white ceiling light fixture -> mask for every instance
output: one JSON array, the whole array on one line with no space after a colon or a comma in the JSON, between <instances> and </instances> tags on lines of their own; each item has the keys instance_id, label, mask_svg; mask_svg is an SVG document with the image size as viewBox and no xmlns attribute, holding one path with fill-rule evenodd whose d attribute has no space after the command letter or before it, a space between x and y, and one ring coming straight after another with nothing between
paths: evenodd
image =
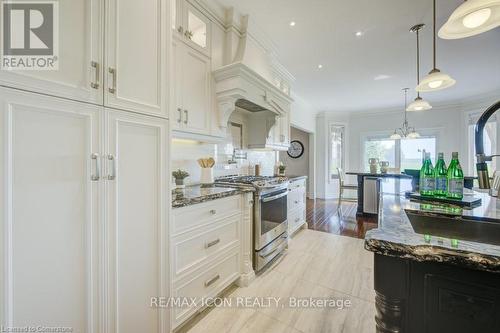
<instances>
[{"instance_id":1,"label":"white ceiling light fixture","mask_svg":"<svg viewBox=\"0 0 500 333\"><path fill-rule=\"evenodd\" d=\"M322 69L323 67L322 63L321 65L320 63L318 66L318 69Z\"/></svg>"},{"instance_id":2,"label":"white ceiling light fixture","mask_svg":"<svg viewBox=\"0 0 500 333\"><path fill-rule=\"evenodd\" d=\"M470 0L465 2L461 5L452 13L447 22L443 25L439 31L439 37L445 39L459 39L477 35L500 26L500 0Z\"/></svg>"},{"instance_id":3,"label":"white ceiling light fixture","mask_svg":"<svg viewBox=\"0 0 500 333\"><path fill-rule=\"evenodd\" d=\"M417 96L413 102L405 110L411 112L416 111L421 111L430 110L432 107L429 102L420 97L420 92L417 92ZM426 26L423 24L418 24L410 28L410 31L416 33L416 42L417 40L416 47L417 53L416 62L417 66L416 69L417 83L417 87L420 83L420 72L419 41L419 31Z\"/></svg>"},{"instance_id":4,"label":"white ceiling light fixture","mask_svg":"<svg viewBox=\"0 0 500 333\"><path fill-rule=\"evenodd\" d=\"M407 118L407 95L409 88L404 88L403 91L404 91L405 99L404 117L404 121L402 127L395 129L393 134L389 138L393 140L398 140L403 138L414 139L419 138L420 134L416 131L414 127L409 126L409 124Z\"/></svg>"},{"instance_id":5,"label":"white ceiling light fixture","mask_svg":"<svg viewBox=\"0 0 500 333\"><path fill-rule=\"evenodd\" d=\"M417 92L431 92L445 89L450 87L454 85L456 81L446 74L441 72L436 66L436 0L433 0L433 68L428 75L424 77L420 83L416 88Z\"/></svg>"},{"instance_id":6,"label":"white ceiling light fixture","mask_svg":"<svg viewBox=\"0 0 500 333\"><path fill-rule=\"evenodd\" d=\"M363 36L363 32L361 31L359 31L354 34L358 37L359 37Z\"/></svg>"},{"instance_id":7,"label":"white ceiling light fixture","mask_svg":"<svg viewBox=\"0 0 500 333\"><path fill-rule=\"evenodd\" d=\"M294 21L292 21L288 24L292 27L294 27L296 24L296 22Z\"/></svg>"}]
</instances>

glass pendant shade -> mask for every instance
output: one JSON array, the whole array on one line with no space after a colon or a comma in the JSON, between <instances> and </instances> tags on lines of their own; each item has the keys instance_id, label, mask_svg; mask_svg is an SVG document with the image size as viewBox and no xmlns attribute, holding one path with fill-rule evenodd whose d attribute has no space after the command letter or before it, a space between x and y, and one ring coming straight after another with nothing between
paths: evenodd
<instances>
[{"instance_id":1,"label":"glass pendant shade","mask_svg":"<svg viewBox=\"0 0 500 333\"><path fill-rule=\"evenodd\" d=\"M394 140L398 140L402 138L401 135L395 132L395 133L390 136L390 139Z\"/></svg>"},{"instance_id":2,"label":"glass pendant shade","mask_svg":"<svg viewBox=\"0 0 500 333\"><path fill-rule=\"evenodd\" d=\"M419 111L424 111L432 109L432 107L430 104L430 103L423 99L420 96L416 98L415 99L407 108L406 111L412 112Z\"/></svg>"},{"instance_id":3,"label":"glass pendant shade","mask_svg":"<svg viewBox=\"0 0 500 333\"><path fill-rule=\"evenodd\" d=\"M448 88L454 85L456 81L448 75L439 71L438 69L433 69L429 74L422 79L420 83L416 88L416 92L431 92L440 90Z\"/></svg>"},{"instance_id":4,"label":"glass pendant shade","mask_svg":"<svg viewBox=\"0 0 500 333\"><path fill-rule=\"evenodd\" d=\"M464 38L480 34L500 26L500 0L468 0L458 7L451 15L447 22L443 25L439 31L439 37L446 39L457 39Z\"/></svg>"},{"instance_id":5,"label":"glass pendant shade","mask_svg":"<svg viewBox=\"0 0 500 333\"><path fill-rule=\"evenodd\" d=\"M419 133L414 131L415 132L411 132L408 136L409 139L415 139L420 138L420 134Z\"/></svg>"}]
</instances>

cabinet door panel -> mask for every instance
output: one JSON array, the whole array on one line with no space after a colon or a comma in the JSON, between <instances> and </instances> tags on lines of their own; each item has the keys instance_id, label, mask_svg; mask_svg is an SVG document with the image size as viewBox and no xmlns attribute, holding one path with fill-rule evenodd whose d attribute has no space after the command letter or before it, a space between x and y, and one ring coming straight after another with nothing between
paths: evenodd
<instances>
[{"instance_id":1,"label":"cabinet door panel","mask_svg":"<svg viewBox=\"0 0 500 333\"><path fill-rule=\"evenodd\" d=\"M107 180L108 200L108 218L107 222L110 271L109 283L110 315L110 332L130 333L143 332L167 332L168 326L166 319L167 309L157 309L150 306L150 296L166 296L168 279L167 270L168 261L166 205L168 201L166 182L166 165L167 120L108 110L108 152L115 157L116 166L108 165L108 175L116 175L115 180Z\"/></svg>"},{"instance_id":2,"label":"cabinet door panel","mask_svg":"<svg viewBox=\"0 0 500 333\"><path fill-rule=\"evenodd\" d=\"M209 134L210 128L210 117L211 108L209 92L209 86L210 62L208 58L187 46L183 46L185 50L183 57L182 79L184 119L183 119L186 129L190 132L204 134Z\"/></svg>"},{"instance_id":3,"label":"cabinet door panel","mask_svg":"<svg viewBox=\"0 0 500 333\"><path fill-rule=\"evenodd\" d=\"M165 0L109 0L107 8L106 33L106 62L105 75L106 79L105 106L138 112L167 117L166 106L164 98L166 70L166 43L170 31L166 26L169 9Z\"/></svg>"},{"instance_id":4,"label":"cabinet door panel","mask_svg":"<svg viewBox=\"0 0 500 333\"><path fill-rule=\"evenodd\" d=\"M59 39L59 55L58 59L59 69L55 70L0 71L0 85L8 86L30 91L77 100L101 104L103 103L102 65L103 33L102 0L72 0L70 1L59 1L59 35L55 37ZM91 88L91 83L99 83L95 88ZM95 67L91 66L93 62L97 63Z\"/></svg>"},{"instance_id":5,"label":"cabinet door panel","mask_svg":"<svg viewBox=\"0 0 500 333\"><path fill-rule=\"evenodd\" d=\"M183 96L182 77L183 51L184 49L182 43L175 38L174 37L172 44L172 51L173 57L172 61L173 65L173 74L174 74L172 82L174 82L173 88L174 104L170 117L171 123L173 129L180 129L184 125L183 121L184 117L183 104Z\"/></svg>"},{"instance_id":6,"label":"cabinet door panel","mask_svg":"<svg viewBox=\"0 0 500 333\"><path fill-rule=\"evenodd\" d=\"M0 88L0 126L2 135L0 141L3 162L0 168L3 202L0 233L3 240L0 250L4 275L1 290L7 293L0 298L2 310L0 325L22 327L27 325L57 326L72 327L74 332L99 332L99 299L98 295L99 259L97 251L99 242L99 183L91 181L91 175L96 173L95 167L90 158L91 154L99 151L100 137L100 107L61 100L29 93Z\"/></svg>"}]
</instances>

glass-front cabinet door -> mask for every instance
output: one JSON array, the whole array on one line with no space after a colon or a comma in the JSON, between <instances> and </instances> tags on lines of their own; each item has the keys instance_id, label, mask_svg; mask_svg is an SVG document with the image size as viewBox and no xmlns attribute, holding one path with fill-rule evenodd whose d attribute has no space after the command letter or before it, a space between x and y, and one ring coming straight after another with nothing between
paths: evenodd
<instances>
[{"instance_id":1,"label":"glass-front cabinet door","mask_svg":"<svg viewBox=\"0 0 500 333\"><path fill-rule=\"evenodd\" d=\"M193 6L186 2L186 26L185 37L198 48L205 52L208 52L210 45L209 46L210 27L210 23L209 19Z\"/></svg>"},{"instance_id":2,"label":"glass-front cabinet door","mask_svg":"<svg viewBox=\"0 0 500 333\"><path fill-rule=\"evenodd\" d=\"M210 21L206 16L191 4L185 0L178 0L172 10L172 27L175 31L176 36L190 46L207 55L209 55L211 26Z\"/></svg>"}]
</instances>

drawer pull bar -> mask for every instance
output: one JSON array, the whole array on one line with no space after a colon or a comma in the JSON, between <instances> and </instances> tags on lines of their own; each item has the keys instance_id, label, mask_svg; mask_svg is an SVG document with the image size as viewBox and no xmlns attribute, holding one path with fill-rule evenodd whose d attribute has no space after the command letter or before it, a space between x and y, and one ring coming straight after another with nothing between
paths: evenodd
<instances>
[{"instance_id":1,"label":"drawer pull bar","mask_svg":"<svg viewBox=\"0 0 500 333\"><path fill-rule=\"evenodd\" d=\"M205 248L207 249L213 246L214 246L220 242L220 239L216 239L216 240L206 243Z\"/></svg>"},{"instance_id":2,"label":"drawer pull bar","mask_svg":"<svg viewBox=\"0 0 500 333\"><path fill-rule=\"evenodd\" d=\"M205 287L209 287L210 286L218 280L220 279L220 275L219 274L217 275L204 283Z\"/></svg>"}]
</instances>

